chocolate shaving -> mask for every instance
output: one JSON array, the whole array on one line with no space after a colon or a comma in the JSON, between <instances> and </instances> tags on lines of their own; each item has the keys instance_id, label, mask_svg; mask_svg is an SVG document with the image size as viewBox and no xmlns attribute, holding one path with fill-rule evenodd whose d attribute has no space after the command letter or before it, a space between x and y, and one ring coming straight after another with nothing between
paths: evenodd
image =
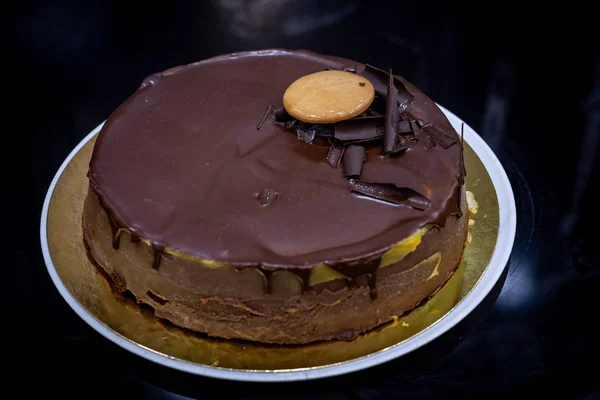
<instances>
[{"instance_id":1,"label":"chocolate shaving","mask_svg":"<svg viewBox=\"0 0 600 400\"><path fill-rule=\"evenodd\" d=\"M336 140L332 140L327 157L328 163L336 169L339 165L341 161L345 151L345 148L342 143Z\"/></svg>"},{"instance_id":2,"label":"chocolate shaving","mask_svg":"<svg viewBox=\"0 0 600 400\"><path fill-rule=\"evenodd\" d=\"M430 136L434 141L445 149L447 149L457 142L457 139L450 136L442 132L438 129L432 125L427 125L423 127L422 126L422 130Z\"/></svg>"},{"instance_id":3,"label":"chocolate shaving","mask_svg":"<svg viewBox=\"0 0 600 400\"><path fill-rule=\"evenodd\" d=\"M387 93L388 77L385 71L367 64L366 64L364 70L361 75L368 79L374 87L376 95L381 97L385 97Z\"/></svg>"},{"instance_id":4,"label":"chocolate shaving","mask_svg":"<svg viewBox=\"0 0 600 400\"><path fill-rule=\"evenodd\" d=\"M407 150L413 146L417 143L417 138L414 136L409 136L399 135L401 136L397 136L397 139L392 150L389 154L396 154L402 151L403 151Z\"/></svg>"},{"instance_id":5,"label":"chocolate shaving","mask_svg":"<svg viewBox=\"0 0 600 400\"><path fill-rule=\"evenodd\" d=\"M366 63L364 70L361 75L367 78L373 85L375 89L376 95L382 97L387 97L388 77L389 72L387 73L383 70L372 66ZM392 76L393 78L393 84L396 90L395 95L400 114L404 112L414 100L414 96L410 93L402 81L397 78Z\"/></svg>"},{"instance_id":6,"label":"chocolate shaving","mask_svg":"<svg viewBox=\"0 0 600 400\"><path fill-rule=\"evenodd\" d=\"M261 203L261 205L265 207L269 206L274 202L278 195L279 194L275 191L271 189L264 189L264 190L260 192L257 196L257 197Z\"/></svg>"},{"instance_id":7,"label":"chocolate shaving","mask_svg":"<svg viewBox=\"0 0 600 400\"><path fill-rule=\"evenodd\" d=\"M431 135L428 135L426 139L425 146L426 150L431 151L436 147L436 142L433 140Z\"/></svg>"},{"instance_id":8,"label":"chocolate shaving","mask_svg":"<svg viewBox=\"0 0 600 400\"><path fill-rule=\"evenodd\" d=\"M427 210L431 205L431 201L421 194L410 188L403 187L399 187L394 184L369 182L357 180L352 180L350 183L352 191L366 196L396 204L400 204L407 205L419 210Z\"/></svg>"},{"instance_id":9,"label":"chocolate shaving","mask_svg":"<svg viewBox=\"0 0 600 400\"><path fill-rule=\"evenodd\" d=\"M314 139L316 135L316 130L312 129L309 127L298 126L296 129L297 136L298 138L306 143L311 143Z\"/></svg>"},{"instance_id":10,"label":"chocolate shaving","mask_svg":"<svg viewBox=\"0 0 600 400\"><path fill-rule=\"evenodd\" d=\"M315 135L319 137L333 137L334 135L334 130L335 128L333 124L316 124L311 127L311 129L315 130Z\"/></svg>"},{"instance_id":11,"label":"chocolate shaving","mask_svg":"<svg viewBox=\"0 0 600 400\"><path fill-rule=\"evenodd\" d=\"M260 130L261 129L269 114L273 109L273 107L272 105L268 105L263 115L256 128L258 130Z\"/></svg>"},{"instance_id":12,"label":"chocolate shaving","mask_svg":"<svg viewBox=\"0 0 600 400\"><path fill-rule=\"evenodd\" d=\"M392 70L389 68L388 75L388 80L386 100L386 111L384 121L383 153L385 155L391 154L396 144L397 137L397 133L394 129L400 120L400 113L397 107L396 95L397 91L394 85Z\"/></svg>"},{"instance_id":13,"label":"chocolate shaving","mask_svg":"<svg viewBox=\"0 0 600 400\"><path fill-rule=\"evenodd\" d=\"M284 107L280 107L273 110L273 114L276 122L281 123L286 123L291 121L295 121L295 119L289 114L287 112Z\"/></svg>"},{"instance_id":14,"label":"chocolate shaving","mask_svg":"<svg viewBox=\"0 0 600 400\"><path fill-rule=\"evenodd\" d=\"M335 127L334 133L334 137L339 140L345 142L350 142L365 141L382 138L383 132L377 128L382 118L378 116L374 117L366 117L356 118L339 122Z\"/></svg>"},{"instance_id":15,"label":"chocolate shaving","mask_svg":"<svg viewBox=\"0 0 600 400\"><path fill-rule=\"evenodd\" d=\"M384 116L386 111L386 105L385 96L383 97L378 97L376 96L370 106L365 113L362 114L365 116Z\"/></svg>"},{"instance_id":16,"label":"chocolate shaving","mask_svg":"<svg viewBox=\"0 0 600 400\"><path fill-rule=\"evenodd\" d=\"M395 129L398 134L414 133L413 132L413 128L410 120L403 120L398 122Z\"/></svg>"},{"instance_id":17,"label":"chocolate shaving","mask_svg":"<svg viewBox=\"0 0 600 400\"><path fill-rule=\"evenodd\" d=\"M362 171L363 165L366 160L366 150L364 147L357 145L350 145L346 150L344 156L344 173L345 177L350 178L354 178L359 177Z\"/></svg>"}]
</instances>

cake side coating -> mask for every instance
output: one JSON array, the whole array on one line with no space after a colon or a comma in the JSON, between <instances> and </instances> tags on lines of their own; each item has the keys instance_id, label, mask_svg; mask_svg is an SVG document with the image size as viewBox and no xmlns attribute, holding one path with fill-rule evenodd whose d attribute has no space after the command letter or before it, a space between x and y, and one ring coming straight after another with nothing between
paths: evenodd
<instances>
[{"instance_id":1,"label":"cake side coating","mask_svg":"<svg viewBox=\"0 0 600 400\"><path fill-rule=\"evenodd\" d=\"M348 285L345 279L337 279L310 286L305 291L300 279L291 272L284 270L277 271L268 277L269 283L259 268L251 267L240 269L228 266L214 267L199 264L198 261L174 256L164 256L159 269L151 268L154 256L152 247L141 241L134 243L128 233L124 232L118 252L112 248L112 230L107 216L94 192L90 191L84 210L84 233L91 257L106 273L119 291L129 290L139 302L153 306L156 315L182 327L217 337L242 339L267 343L290 344L302 344L322 340L337 339L348 340L406 313L434 294L452 274L459 264L466 239L468 214L465 200L462 204L464 213L461 218L449 217L445 229L430 229L413 251L399 262L376 270L377 298L372 298L366 276L362 276L354 285Z\"/></svg>"}]
</instances>

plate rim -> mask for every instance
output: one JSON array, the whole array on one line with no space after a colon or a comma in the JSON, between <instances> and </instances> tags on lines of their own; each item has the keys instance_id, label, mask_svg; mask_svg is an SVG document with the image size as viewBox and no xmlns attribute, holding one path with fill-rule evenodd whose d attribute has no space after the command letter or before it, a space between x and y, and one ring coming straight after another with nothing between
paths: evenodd
<instances>
[{"instance_id":1,"label":"plate rim","mask_svg":"<svg viewBox=\"0 0 600 400\"><path fill-rule=\"evenodd\" d=\"M66 167L85 144L99 132L106 121L102 122L82 139L65 159L52 179L44 200L40 221L40 243L47 270L56 288L73 311L97 332L107 339L134 354L161 365L192 374L221 379L251 382L283 382L302 381L336 376L369 368L389 361L411 352L435 339L456 325L477 307L494 286L506 267L511 253L516 233L516 206L513 191L507 175L502 165L492 150L476 131L449 110L436 103L457 131L463 123L465 140L481 160L496 190L499 208L499 225L497 241L488 265L479 280L464 299L429 328L394 346L356 359L321 367L268 372L227 369L199 364L165 355L129 340L106 326L87 311L68 290L58 274L50 254L47 236L47 221L50 202L57 183Z\"/></svg>"}]
</instances>

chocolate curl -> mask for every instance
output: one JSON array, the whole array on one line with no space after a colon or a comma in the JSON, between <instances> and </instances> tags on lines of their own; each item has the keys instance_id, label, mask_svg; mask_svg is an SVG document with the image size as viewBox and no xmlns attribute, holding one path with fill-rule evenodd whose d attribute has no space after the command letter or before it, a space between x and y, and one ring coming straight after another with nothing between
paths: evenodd
<instances>
[{"instance_id":1,"label":"chocolate curl","mask_svg":"<svg viewBox=\"0 0 600 400\"><path fill-rule=\"evenodd\" d=\"M400 113L397 106L396 95L397 91L394 85L392 70L389 68L388 75L388 80L386 100L386 111L384 121L383 155L388 155L392 153L396 144L397 136L395 129L396 126L400 120Z\"/></svg>"},{"instance_id":2,"label":"chocolate curl","mask_svg":"<svg viewBox=\"0 0 600 400\"><path fill-rule=\"evenodd\" d=\"M419 210L427 210L431 205L431 201L421 194L410 188L403 187L399 187L394 184L388 183L379 183L356 180L350 182L352 191L366 196L396 204L403 204Z\"/></svg>"},{"instance_id":3,"label":"chocolate curl","mask_svg":"<svg viewBox=\"0 0 600 400\"><path fill-rule=\"evenodd\" d=\"M350 145L346 150L344 156L344 174L346 178L355 178L360 176L361 174L364 163L366 160L366 155L367 153L365 148L361 146L357 145Z\"/></svg>"},{"instance_id":4,"label":"chocolate curl","mask_svg":"<svg viewBox=\"0 0 600 400\"><path fill-rule=\"evenodd\" d=\"M367 141L381 138L384 134L378 128L379 123L382 121L383 117L372 116L374 117L368 117L356 118L339 122L335 127L334 134L335 139L345 142L356 142Z\"/></svg>"},{"instance_id":5,"label":"chocolate curl","mask_svg":"<svg viewBox=\"0 0 600 400\"><path fill-rule=\"evenodd\" d=\"M457 142L457 138L452 137L444 133L439 130L434 126L430 124L431 125L426 125L422 127L422 130L431 137L433 141L434 141L445 149L447 149L453 145Z\"/></svg>"},{"instance_id":6,"label":"chocolate curl","mask_svg":"<svg viewBox=\"0 0 600 400\"><path fill-rule=\"evenodd\" d=\"M341 161L345 151L344 145L340 142L334 139L331 143L327 157L328 163L336 169L339 165Z\"/></svg>"},{"instance_id":7,"label":"chocolate curl","mask_svg":"<svg viewBox=\"0 0 600 400\"><path fill-rule=\"evenodd\" d=\"M256 128L258 130L260 130L264 124L268 115L272 112L273 108L272 104L271 106L270 104L266 109L263 115Z\"/></svg>"}]
</instances>

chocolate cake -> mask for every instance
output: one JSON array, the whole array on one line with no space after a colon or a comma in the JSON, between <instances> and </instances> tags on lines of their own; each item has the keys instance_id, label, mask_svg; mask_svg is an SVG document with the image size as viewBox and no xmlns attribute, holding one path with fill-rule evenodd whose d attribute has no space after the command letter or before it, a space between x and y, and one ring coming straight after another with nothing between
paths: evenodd
<instances>
[{"instance_id":1,"label":"chocolate cake","mask_svg":"<svg viewBox=\"0 0 600 400\"><path fill-rule=\"evenodd\" d=\"M90 257L111 279L118 290L131 292L139 302L152 306L156 316L173 324L212 336L282 344L302 344L320 340L349 339L399 317L433 295L458 267L467 235L467 224L462 141L437 105L413 85L391 71L354 61L305 51L269 50L220 56L151 75L107 120L98 135L89 167L89 190L83 213L83 235ZM375 92L362 109L334 120L305 120L283 100L287 89L301 78L325 71L341 71L348 75L333 74ZM331 78L317 74L319 84ZM316 97L329 94L315 90Z\"/></svg>"}]
</instances>

